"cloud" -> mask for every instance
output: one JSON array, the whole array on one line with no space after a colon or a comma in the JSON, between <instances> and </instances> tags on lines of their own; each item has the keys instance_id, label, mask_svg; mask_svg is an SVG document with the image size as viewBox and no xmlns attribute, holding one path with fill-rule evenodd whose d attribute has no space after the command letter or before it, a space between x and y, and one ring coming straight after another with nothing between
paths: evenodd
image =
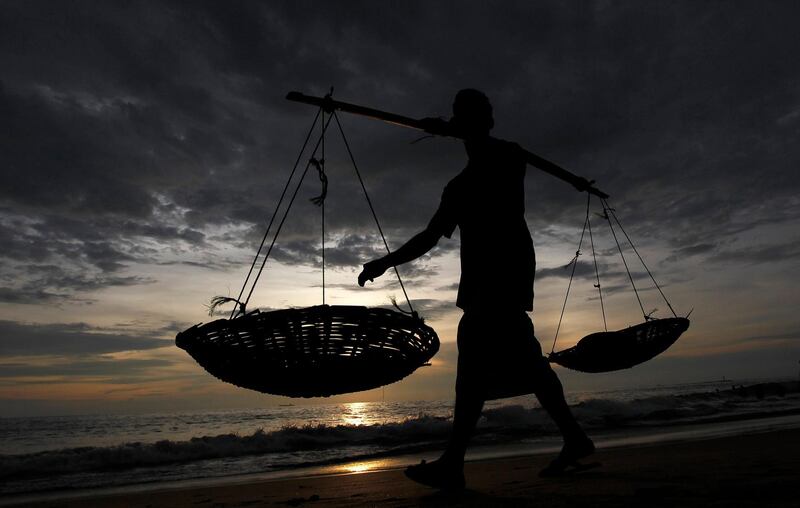
<instances>
[{"instance_id":1,"label":"cloud","mask_svg":"<svg viewBox=\"0 0 800 508\"><path fill-rule=\"evenodd\" d=\"M379 238L356 234L346 234L340 238L326 241L325 256L326 267L337 268L357 268L367 261L383 256L385 252ZM280 262L291 265L298 264L308 264L319 265L321 261L321 241L319 237L315 239L289 241L275 246L270 256Z\"/></svg>"},{"instance_id":2,"label":"cloud","mask_svg":"<svg viewBox=\"0 0 800 508\"><path fill-rule=\"evenodd\" d=\"M800 341L800 329L792 330L787 332L775 334L761 334L744 337L736 340L737 343L749 344L752 345L760 343L766 343L777 342L775 343L787 342L791 343Z\"/></svg>"},{"instance_id":3,"label":"cloud","mask_svg":"<svg viewBox=\"0 0 800 508\"><path fill-rule=\"evenodd\" d=\"M38 365L25 362L0 362L0 378L39 377L56 377L61 379L52 382L63 382L63 377L89 377L94 376L113 377L117 383L122 378L144 375L150 369L168 367L175 365L173 361L161 359L121 359L100 357L90 360L85 360L65 362L51 362L42 365Z\"/></svg>"},{"instance_id":4,"label":"cloud","mask_svg":"<svg viewBox=\"0 0 800 508\"><path fill-rule=\"evenodd\" d=\"M40 304L56 302L72 298L72 296L67 294L52 293L41 288L33 287L0 287L0 302L20 304Z\"/></svg>"},{"instance_id":5,"label":"cloud","mask_svg":"<svg viewBox=\"0 0 800 508\"><path fill-rule=\"evenodd\" d=\"M415 311L422 317L427 320L435 320L440 319L449 314L460 312L453 302L448 300L428 299L411 299L411 303ZM401 297L396 297L397 305L404 311L408 310L407 302ZM380 308L384 308L392 310L397 310L393 305L381 305Z\"/></svg>"},{"instance_id":6,"label":"cloud","mask_svg":"<svg viewBox=\"0 0 800 508\"><path fill-rule=\"evenodd\" d=\"M117 333L108 333L84 323L30 324L11 321L0 321L0 356L78 355L97 354L104 354L117 352L152 349L170 346L172 342L152 336Z\"/></svg>"},{"instance_id":7,"label":"cloud","mask_svg":"<svg viewBox=\"0 0 800 508\"><path fill-rule=\"evenodd\" d=\"M550 277L563 278L569 278L573 272L573 268L572 264L562 266L549 268L537 269L536 274L536 278L539 280L545 279ZM594 278L595 274L595 268L593 262L577 261L574 272L574 276L578 278Z\"/></svg>"},{"instance_id":8,"label":"cloud","mask_svg":"<svg viewBox=\"0 0 800 508\"><path fill-rule=\"evenodd\" d=\"M90 303L93 299L77 296L75 292L86 292L109 287L133 286L152 283L152 278L137 276L124 276L93 272L88 269L81 270L73 265L62 266L49 264L44 265L36 264L27 264L17 269L17 274L12 286L0 286L0 301L9 303L34 304L60 303L68 301Z\"/></svg>"},{"instance_id":9,"label":"cloud","mask_svg":"<svg viewBox=\"0 0 800 508\"><path fill-rule=\"evenodd\" d=\"M706 243L700 243L686 246L674 250L670 256L666 258L666 261L672 262L687 258L688 257L700 255L712 252L717 248L717 245Z\"/></svg>"},{"instance_id":10,"label":"cloud","mask_svg":"<svg viewBox=\"0 0 800 508\"><path fill-rule=\"evenodd\" d=\"M459 289L460 284L458 282L454 283L443 286L436 288L439 291L455 291Z\"/></svg>"},{"instance_id":11,"label":"cloud","mask_svg":"<svg viewBox=\"0 0 800 508\"><path fill-rule=\"evenodd\" d=\"M792 260L796 261L800 260L800 243L797 240L780 244L751 246L737 248L731 248L719 251L710 256L710 261L715 262L756 264L754 263L772 263L784 260Z\"/></svg>"}]
</instances>

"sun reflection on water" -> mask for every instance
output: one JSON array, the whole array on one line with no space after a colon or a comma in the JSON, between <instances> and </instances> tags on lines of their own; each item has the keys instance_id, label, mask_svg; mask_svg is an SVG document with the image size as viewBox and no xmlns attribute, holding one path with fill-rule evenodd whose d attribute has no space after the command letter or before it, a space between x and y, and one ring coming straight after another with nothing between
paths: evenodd
<instances>
[{"instance_id":1,"label":"sun reflection on water","mask_svg":"<svg viewBox=\"0 0 800 508\"><path fill-rule=\"evenodd\" d=\"M371 415L369 414L368 407L368 403L358 402L344 404L345 408L345 412L342 416L342 424L349 425L364 425Z\"/></svg>"},{"instance_id":2,"label":"sun reflection on water","mask_svg":"<svg viewBox=\"0 0 800 508\"><path fill-rule=\"evenodd\" d=\"M375 460L371 460L344 464L335 467L335 472L340 473L363 473L390 468L390 462L386 460L379 459Z\"/></svg>"}]
</instances>

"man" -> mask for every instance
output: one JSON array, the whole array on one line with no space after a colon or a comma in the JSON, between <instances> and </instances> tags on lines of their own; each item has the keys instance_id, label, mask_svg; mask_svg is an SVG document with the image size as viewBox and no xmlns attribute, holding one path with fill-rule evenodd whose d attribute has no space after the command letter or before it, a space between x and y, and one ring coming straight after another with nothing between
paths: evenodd
<instances>
[{"instance_id":1,"label":"man","mask_svg":"<svg viewBox=\"0 0 800 508\"><path fill-rule=\"evenodd\" d=\"M477 90L465 89L457 93L453 106L453 116L448 126L463 138L469 161L466 168L448 183L443 192L439 208L426 228L393 253L365 264L358 280L360 286L384 273L388 268L412 261L430 251L442 236L450 238L456 226L460 227L462 271L456 305L465 311L458 327L458 365L452 435L446 450L438 460L409 467L406 473L411 479L436 488L464 488L463 464L466 448L486 400L534 393L556 423L564 438L564 445L560 454L541 474L557 474L574 465L577 460L594 452L594 445L578 425L566 404L560 382L542 353L527 312L532 311L535 264L534 248L524 215L524 180L526 165L525 153L518 145L489 137L494 124L491 105L487 97Z\"/></svg>"}]
</instances>

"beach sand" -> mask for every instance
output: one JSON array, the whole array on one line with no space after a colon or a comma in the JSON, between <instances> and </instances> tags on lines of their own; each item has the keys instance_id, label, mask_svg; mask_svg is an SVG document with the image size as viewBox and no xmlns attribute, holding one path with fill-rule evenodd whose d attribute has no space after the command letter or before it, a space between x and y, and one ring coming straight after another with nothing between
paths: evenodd
<instances>
[{"instance_id":1,"label":"beach sand","mask_svg":"<svg viewBox=\"0 0 800 508\"><path fill-rule=\"evenodd\" d=\"M178 488L37 502L24 505L30 507L140 507L144 508L179 507L205 508L275 506L301 506L308 508L339 506L367 507L436 506L639 507L790 507L800 507L800 433L798 429L694 441L600 450L591 460L602 462L603 467L566 477L543 479L536 474L550 460L545 455L469 462L466 467L467 490L459 494L448 494L418 485L405 478L402 470L396 470L276 480L265 480L198 488Z\"/></svg>"}]
</instances>

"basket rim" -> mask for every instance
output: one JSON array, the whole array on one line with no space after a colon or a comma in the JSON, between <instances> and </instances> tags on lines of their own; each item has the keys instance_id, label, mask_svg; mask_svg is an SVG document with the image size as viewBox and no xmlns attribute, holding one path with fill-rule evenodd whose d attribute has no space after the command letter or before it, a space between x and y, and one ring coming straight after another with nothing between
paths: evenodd
<instances>
[{"instance_id":1,"label":"basket rim","mask_svg":"<svg viewBox=\"0 0 800 508\"><path fill-rule=\"evenodd\" d=\"M406 331L406 335L415 335L428 338L433 341L438 341L438 335L434 329L425 323L424 319L416 315L411 315L383 307L371 307L360 305L336 305L322 304L308 307L293 307L263 311L256 309L243 315L239 315L233 318L222 318L207 322L198 323L178 333L175 340L177 346L186 350L190 343L205 342L201 338L204 334L203 330L229 328L245 328L258 320L273 318L279 319L286 315L298 314L317 315L324 313L332 316L353 317L352 324L358 324L359 319L370 314L390 318L393 322L387 323L387 327L402 330L412 329L414 331Z\"/></svg>"},{"instance_id":2,"label":"basket rim","mask_svg":"<svg viewBox=\"0 0 800 508\"><path fill-rule=\"evenodd\" d=\"M319 304L320 305L302 306L292 306L283 308L264 310L257 308L248 311L244 314L239 313L232 318L222 317L212 321L197 323L200 325L223 320L232 321L247 318L256 315L265 315L285 313L290 313L300 311L314 311L327 309L336 310L383 312L393 315L405 317L416 320L425 321L423 317L418 315L415 311L412 315L405 311L399 311L386 307L361 305Z\"/></svg>"},{"instance_id":3,"label":"basket rim","mask_svg":"<svg viewBox=\"0 0 800 508\"><path fill-rule=\"evenodd\" d=\"M178 336L193 329L203 327L223 321L233 323L233 322L242 321L256 317L285 314L300 312L310 312L326 310L334 311L339 310L346 310L350 312L356 311L365 313L368 312L383 313L397 319L406 319L429 328L432 328L425 323L425 319L415 313L414 315L384 307L373 307L361 305L339 305L322 304L313 306L299 307L290 307L265 311L257 308L246 313L237 315L232 318L220 318L212 321L200 322L178 333Z\"/></svg>"}]
</instances>

